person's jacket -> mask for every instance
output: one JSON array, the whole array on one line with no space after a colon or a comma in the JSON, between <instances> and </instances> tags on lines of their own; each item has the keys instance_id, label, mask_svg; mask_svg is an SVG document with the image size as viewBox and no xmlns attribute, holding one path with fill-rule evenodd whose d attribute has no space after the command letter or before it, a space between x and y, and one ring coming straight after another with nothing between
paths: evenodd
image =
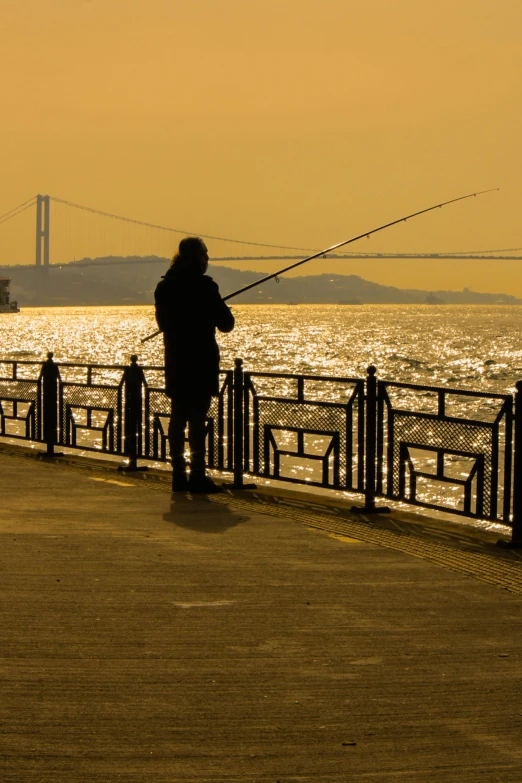
<instances>
[{"instance_id":1,"label":"person's jacket","mask_svg":"<svg viewBox=\"0 0 522 783\"><path fill-rule=\"evenodd\" d=\"M156 317L159 329L164 333L166 392L169 397L187 398L216 395L219 389L219 350L215 336L215 329L229 333L234 327L234 316L220 295L218 286L210 277L197 270L181 270L171 267L159 283L155 291Z\"/></svg>"}]
</instances>

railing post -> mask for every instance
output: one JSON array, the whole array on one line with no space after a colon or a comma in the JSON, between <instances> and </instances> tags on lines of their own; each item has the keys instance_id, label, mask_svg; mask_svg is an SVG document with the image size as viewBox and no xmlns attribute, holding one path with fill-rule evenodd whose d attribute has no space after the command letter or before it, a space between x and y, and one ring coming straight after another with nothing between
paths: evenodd
<instances>
[{"instance_id":1,"label":"railing post","mask_svg":"<svg viewBox=\"0 0 522 783\"><path fill-rule=\"evenodd\" d=\"M516 384L515 404L514 415L514 452L513 475L513 520L511 540L509 542L499 541L499 545L517 549L522 548L522 381L519 380Z\"/></svg>"},{"instance_id":2,"label":"railing post","mask_svg":"<svg viewBox=\"0 0 522 783\"><path fill-rule=\"evenodd\" d=\"M58 366L53 361L53 352L48 352L47 359L42 366L42 408L43 440L47 447L46 456L51 457L57 456L55 452L55 446L58 442L58 410L59 402L58 397L59 381L60 375Z\"/></svg>"},{"instance_id":3,"label":"railing post","mask_svg":"<svg viewBox=\"0 0 522 783\"><path fill-rule=\"evenodd\" d=\"M232 489L242 490L255 488L255 484L246 484L243 479L244 465L244 429L245 425L244 396L244 387L243 362L242 358L236 358L233 374L233 479L233 483L228 486Z\"/></svg>"},{"instance_id":4,"label":"railing post","mask_svg":"<svg viewBox=\"0 0 522 783\"><path fill-rule=\"evenodd\" d=\"M365 398L366 402L365 419L366 426L365 433L365 455L364 459L365 477L365 502L363 507L352 507L353 511L360 513L384 513L389 512L389 507L377 507L375 503L376 483L377 426L377 382L375 366L371 365L367 368L366 389Z\"/></svg>"},{"instance_id":5,"label":"railing post","mask_svg":"<svg viewBox=\"0 0 522 783\"><path fill-rule=\"evenodd\" d=\"M138 355L131 355L131 365L125 367L123 375L124 385L124 401L123 405L124 411L124 454L129 460L128 465L121 466L120 469L131 472L148 469L145 467L138 467L137 461L140 454L140 449L142 438L142 425L143 421L142 404L142 393L144 378L143 370L137 363Z\"/></svg>"},{"instance_id":6,"label":"railing post","mask_svg":"<svg viewBox=\"0 0 522 783\"><path fill-rule=\"evenodd\" d=\"M241 358L236 358L235 362L233 382L233 394L234 398L233 411L234 426L233 443L233 455L234 488L239 489L243 488L243 367L242 369L243 361Z\"/></svg>"},{"instance_id":7,"label":"railing post","mask_svg":"<svg viewBox=\"0 0 522 783\"><path fill-rule=\"evenodd\" d=\"M377 419L377 388L376 369L374 365L367 367L366 392L366 427L365 450L365 511L373 511L375 508L376 453Z\"/></svg>"}]
</instances>

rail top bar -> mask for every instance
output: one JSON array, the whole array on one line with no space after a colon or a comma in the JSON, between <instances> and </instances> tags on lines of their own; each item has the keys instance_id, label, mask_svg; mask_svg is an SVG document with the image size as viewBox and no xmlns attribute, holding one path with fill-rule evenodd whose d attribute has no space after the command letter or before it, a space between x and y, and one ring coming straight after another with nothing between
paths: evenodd
<instances>
[{"instance_id":1,"label":"rail top bar","mask_svg":"<svg viewBox=\"0 0 522 783\"><path fill-rule=\"evenodd\" d=\"M364 381L364 378L330 376L312 375L296 373L287 373L265 372L251 371L245 370L244 372L245 376L254 377L282 378L291 379L316 380L314 381L344 382L355 383Z\"/></svg>"},{"instance_id":2,"label":"rail top bar","mask_svg":"<svg viewBox=\"0 0 522 783\"><path fill-rule=\"evenodd\" d=\"M0 364L23 365L34 365L41 366L45 359L40 360L36 361L27 360L5 359L0 359Z\"/></svg>"},{"instance_id":3,"label":"rail top bar","mask_svg":"<svg viewBox=\"0 0 522 783\"><path fill-rule=\"evenodd\" d=\"M75 362L66 362L56 361L52 360L54 364L61 367L97 368L108 369L116 369L123 370L129 365L114 365L94 364ZM48 360L46 359L42 359L38 361L21 360L11 359L0 359L0 364L23 365L40 366ZM163 367L159 369L164 369Z\"/></svg>"},{"instance_id":4,"label":"rail top bar","mask_svg":"<svg viewBox=\"0 0 522 783\"><path fill-rule=\"evenodd\" d=\"M443 392L447 394L454 394L477 397L507 400L512 398L512 394L502 394L490 392L475 391L466 389L458 389L450 387L440 386L431 386L409 383L404 383L379 379L377 384L388 387L391 386L396 388L405 389L410 389L420 391L424 391Z\"/></svg>"},{"instance_id":5,"label":"rail top bar","mask_svg":"<svg viewBox=\"0 0 522 783\"><path fill-rule=\"evenodd\" d=\"M94 364L56 361L55 364L60 367L76 367L90 369L88 368L97 369L125 370L129 365L114 365Z\"/></svg>"}]
</instances>

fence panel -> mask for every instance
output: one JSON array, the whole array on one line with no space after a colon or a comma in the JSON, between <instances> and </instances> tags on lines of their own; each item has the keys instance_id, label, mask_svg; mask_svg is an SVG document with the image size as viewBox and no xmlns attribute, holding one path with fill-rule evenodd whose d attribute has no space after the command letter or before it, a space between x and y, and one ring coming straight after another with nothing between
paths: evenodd
<instances>
[{"instance_id":1,"label":"fence panel","mask_svg":"<svg viewBox=\"0 0 522 783\"><path fill-rule=\"evenodd\" d=\"M511 510L512 478L513 398L509 395L378 381L378 427L377 494L407 503L468 516L509 523Z\"/></svg>"},{"instance_id":2,"label":"fence panel","mask_svg":"<svg viewBox=\"0 0 522 783\"><path fill-rule=\"evenodd\" d=\"M58 382L58 443L62 446L70 448L79 448L86 451L99 451L116 455L124 455L124 448L122 430L124 423L124 366L108 365L85 365L65 363L56 365L59 371Z\"/></svg>"},{"instance_id":3,"label":"fence panel","mask_svg":"<svg viewBox=\"0 0 522 783\"><path fill-rule=\"evenodd\" d=\"M361 379L270 373L245 372L244 376L245 438L244 460L246 473L279 480L334 489L362 491L364 482L363 465L364 441L364 383Z\"/></svg>"},{"instance_id":4,"label":"fence panel","mask_svg":"<svg viewBox=\"0 0 522 783\"><path fill-rule=\"evenodd\" d=\"M41 376L41 363L1 360L0 365L0 436L5 437L28 440L39 440L41 436L42 421Z\"/></svg>"}]
</instances>

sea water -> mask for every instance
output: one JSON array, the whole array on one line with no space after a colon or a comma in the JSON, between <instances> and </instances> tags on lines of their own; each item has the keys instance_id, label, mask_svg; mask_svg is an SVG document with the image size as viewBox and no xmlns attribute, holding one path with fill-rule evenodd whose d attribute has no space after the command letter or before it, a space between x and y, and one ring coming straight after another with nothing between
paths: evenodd
<instances>
[{"instance_id":1,"label":"sea water","mask_svg":"<svg viewBox=\"0 0 522 783\"><path fill-rule=\"evenodd\" d=\"M232 333L218 335L224 369L232 369L235 357L242 357L246 370L356 377L365 377L367 366L375 364L379 378L396 381L511 394L517 380L522 378L522 306L376 305L237 305L232 307L237 326ZM48 351L53 351L55 361L107 364L126 364L132 354L137 354L142 365L163 365L163 348L161 335L141 345L141 339L156 330L153 306L25 308L18 314L0 314L0 358L43 361Z\"/></svg>"}]
</instances>

